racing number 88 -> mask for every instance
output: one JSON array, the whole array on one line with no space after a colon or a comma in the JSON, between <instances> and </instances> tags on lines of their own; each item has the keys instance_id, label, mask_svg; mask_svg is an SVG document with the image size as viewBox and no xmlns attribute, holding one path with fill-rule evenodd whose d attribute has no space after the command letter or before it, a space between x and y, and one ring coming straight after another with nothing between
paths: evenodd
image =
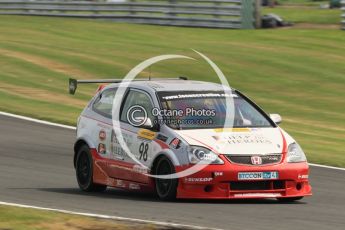
<instances>
[{"instance_id":1,"label":"racing number 88","mask_svg":"<svg viewBox=\"0 0 345 230\"><path fill-rule=\"evenodd\" d=\"M146 143L142 142L139 147L139 151L140 155L139 160L144 159L142 160L147 161L148 155L148 151L149 147L148 143Z\"/></svg>"}]
</instances>

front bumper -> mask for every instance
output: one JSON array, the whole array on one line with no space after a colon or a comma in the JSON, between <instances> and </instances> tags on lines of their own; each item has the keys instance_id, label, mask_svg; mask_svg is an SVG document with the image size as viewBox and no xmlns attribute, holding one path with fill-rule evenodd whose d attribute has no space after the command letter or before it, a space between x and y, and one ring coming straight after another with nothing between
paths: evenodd
<instances>
[{"instance_id":1,"label":"front bumper","mask_svg":"<svg viewBox=\"0 0 345 230\"><path fill-rule=\"evenodd\" d=\"M215 199L235 199L258 198L277 198L300 197L308 196L312 195L311 188L308 180L309 170L308 164L306 162L298 163L288 163L284 162L275 165L257 166L232 164L224 159L225 163L224 165L208 165L200 171L190 176L179 179L179 183L177 191L177 198ZM272 180L238 180L238 172L278 172L279 178ZM181 171L189 167L178 167L176 171Z\"/></svg>"}]
</instances>

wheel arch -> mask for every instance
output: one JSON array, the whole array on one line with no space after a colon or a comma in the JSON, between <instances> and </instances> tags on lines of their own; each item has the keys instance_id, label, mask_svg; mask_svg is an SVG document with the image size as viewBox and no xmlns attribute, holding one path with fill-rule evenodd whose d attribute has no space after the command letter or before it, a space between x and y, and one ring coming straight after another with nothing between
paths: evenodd
<instances>
[{"instance_id":1,"label":"wheel arch","mask_svg":"<svg viewBox=\"0 0 345 230\"><path fill-rule=\"evenodd\" d=\"M166 157L172 162L175 167L179 165L180 165L180 164L177 158L174 153L170 150L168 151L159 152L156 156L152 162L151 167L150 166L151 173L155 171L154 170L160 158L165 157Z\"/></svg>"},{"instance_id":2,"label":"wheel arch","mask_svg":"<svg viewBox=\"0 0 345 230\"><path fill-rule=\"evenodd\" d=\"M80 148L84 145L89 146L87 147L92 148L94 147L90 142L83 138L80 138L75 142L74 147L74 152L73 163L75 168L76 166L76 164L77 154Z\"/></svg>"}]
</instances>

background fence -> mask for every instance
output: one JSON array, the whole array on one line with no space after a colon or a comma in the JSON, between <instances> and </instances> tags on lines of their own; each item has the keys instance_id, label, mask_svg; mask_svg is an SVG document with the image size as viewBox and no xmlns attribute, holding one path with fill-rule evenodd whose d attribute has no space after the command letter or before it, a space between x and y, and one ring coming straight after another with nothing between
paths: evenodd
<instances>
[{"instance_id":1,"label":"background fence","mask_svg":"<svg viewBox=\"0 0 345 230\"><path fill-rule=\"evenodd\" d=\"M252 29L260 25L259 15L258 17L260 0L127 0L111 2L103 1L78 1L56 0L51 1L47 0L0 0L0 14L5 15L21 15L44 16L67 17L105 19L122 22L165 25L201 27L224 28L237 28Z\"/></svg>"},{"instance_id":2,"label":"background fence","mask_svg":"<svg viewBox=\"0 0 345 230\"><path fill-rule=\"evenodd\" d=\"M344 31L345 29L345 1L342 1L341 4L341 13L342 11L341 16L341 27Z\"/></svg>"}]
</instances>

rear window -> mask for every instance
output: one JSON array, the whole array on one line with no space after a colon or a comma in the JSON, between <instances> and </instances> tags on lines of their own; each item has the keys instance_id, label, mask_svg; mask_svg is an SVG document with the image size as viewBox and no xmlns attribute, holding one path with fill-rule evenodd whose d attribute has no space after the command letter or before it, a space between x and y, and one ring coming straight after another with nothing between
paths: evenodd
<instances>
[{"instance_id":1,"label":"rear window","mask_svg":"<svg viewBox=\"0 0 345 230\"><path fill-rule=\"evenodd\" d=\"M104 116L111 118L112 114L112 107L114 98L116 91L116 89L112 89L114 88L105 90L100 94L99 95L94 102L92 107L94 111Z\"/></svg>"}]
</instances>

